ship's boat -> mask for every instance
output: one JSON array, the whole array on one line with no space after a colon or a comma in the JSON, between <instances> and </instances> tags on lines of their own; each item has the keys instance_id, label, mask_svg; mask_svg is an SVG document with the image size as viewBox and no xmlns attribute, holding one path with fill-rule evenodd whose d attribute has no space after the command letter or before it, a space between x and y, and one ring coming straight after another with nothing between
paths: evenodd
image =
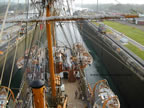
<instances>
[{"instance_id":1,"label":"ship's boat","mask_svg":"<svg viewBox=\"0 0 144 108\"><path fill-rule=\"evenodd\" d=\"M2 90L1 88L0 95L0 106L3 106L8 103L7 98L7 91L3 88Z\"/></svg>"},{"instance_id":2,"label":"ship's boat","mask_svg":"<svg viewBox=\"0 0 144 108\"><path fill-rule=\"evenodd\" d=\"M55 55L55 59L56 69L59 70L55 72L59 73L65 71L71 71L71 70L75 71L79 71L79 69L83 69L87 67L87 66L92 64L93 60L92 56L89 53L83 46L81 43L77 43L73 45L74 55L72 55L70 51L72 51L69 48L65 47L58 47L56 50Z\"/></svg>"},{"instance_id":3,"label":"ship's boat","mask_svg":"<svg viewBox=\"0 0 144 108\"><path fill-rule=\"evenodd\" d=\"M103 79L105 80L99 80L99 81L95 83L93 90L94 91L90 91L92 90L89 85L89 92L91 96L91 100L93 101L93 108L102 108L100 107L104 108L108 107L106 108L120 108L120 103L118 98L111 89L107 81L108 80Z\"/></svg>"},{"instance_id":4,"label":"ship's boat","mask_svg":"<svg viewBox=\"0 0 144 108\"><path fill-rule=\"evenodd\" d=\"M38 58L41 51L41 49L37 49L37 47L38 46L34 45L31 50L30 55L29 53L29 49L26 50L24 56L20 57L17 61L16 64L18 69L20 69L24 68L24 62L26 62L26 60L28 57L30 62L32 61L33 64L36 64L36 60L34 60L34 57L37 52L38 54ZM28 56L29 54L29 57ZM29 64L30 64L31 63L29 63Z\"/></svg>"},{"instance_id":5,"label":"ship's boat","mask_svg":"<svg viewBox=\"0 0 144 108\"><path fill-rule=\"evenodd\" d=\"M24 57L22 57L18 59L16 64L18 68L19 69L23 68L24 64Z\"/></svg>"},{"instance_id":6,"label":"ship's boat","mask_svg":"<svg viewBox=\"0 0 144 108\"><path fill-rule=\"evenodd\" d=\"M3 108L8 105L9 101L11 98L11 96L14 104L15 100L14 94L11 89L7 88L9 87L1 86L0 89L0 107Z\"/></svg>"},{"instance_id":7,"label":"ship's boat","mask_svg":"<svg viewBox=\"0 0 144 108\"><path fill-rule=\"evenodd\" d=\"M81 43L76 43L75 45L74 43L74 48L75 52L79 53L78 54L77 57L81 58L79 60L79 64L81 62L84 63L82 67L81 65L81 68L86 68L87 66L92 64L93 62L92 56L90 54L86 49ZM82 61L80 61L80 60L81 60Z\"/></svg>"}]
</instances>

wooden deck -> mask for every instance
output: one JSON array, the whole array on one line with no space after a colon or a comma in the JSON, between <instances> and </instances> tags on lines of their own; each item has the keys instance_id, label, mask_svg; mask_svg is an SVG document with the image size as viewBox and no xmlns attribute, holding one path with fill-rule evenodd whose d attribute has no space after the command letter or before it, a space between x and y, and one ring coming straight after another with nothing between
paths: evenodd
<instances>
[{"instance_id":1,"label":"wooden deck","mask_svg":"<svg viewBox=\"0 0 144 108\"><path fill-rule=\"evenodd\" d=\"M78 81L77 81L73 83L68 82L68 80L62 80L65 86L65 90L64 94L67 94L68 96L68 104L67 108L85 108L86 106L85 102L80 99L79 98L80 92L79 94L80 91L78 89L79 86ZM75 94L76 89L78 91L78 95L76 99Z\"/></svg>"}]
</instances>

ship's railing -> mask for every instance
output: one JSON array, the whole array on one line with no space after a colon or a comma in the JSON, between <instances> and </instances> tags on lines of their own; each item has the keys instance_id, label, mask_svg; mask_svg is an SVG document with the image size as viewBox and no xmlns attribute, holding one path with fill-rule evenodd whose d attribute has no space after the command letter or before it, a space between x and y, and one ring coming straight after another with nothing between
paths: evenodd
<instances>
[{"instance_id":1,"label":"ship's railing","mask_svg":"<svg viewBox=\"0 0 144 108\"><path fill-rule=\"evenodd\" d=\"M93 90L91 88L89 84L88 85L88 90L90 95L89 99L90 98L89 100L92 105L95 106L101 106L103 108L107 108L109 106L113 106L117 108L120 108L120 103L118 98L113 92L110 88L108 84L107 80L99 80L99 81L95 83Z\"/></svg>"},{"instance_id":2,"label":"ship's railing","mask_svg":"<svg viewBox=\"0 0 144 108\"><path fill-rule=\"evenodd\" d=\"M9 88L5 86L0 86L0 105L2 108L6 106L8 106L9 101L12 100L13 102L14 104L16 102L15 99L13 91ZM12 95L12 99L11 98ZM9 92L10 92L10 93L9 94Z\"/></svg>"}]
</instances>

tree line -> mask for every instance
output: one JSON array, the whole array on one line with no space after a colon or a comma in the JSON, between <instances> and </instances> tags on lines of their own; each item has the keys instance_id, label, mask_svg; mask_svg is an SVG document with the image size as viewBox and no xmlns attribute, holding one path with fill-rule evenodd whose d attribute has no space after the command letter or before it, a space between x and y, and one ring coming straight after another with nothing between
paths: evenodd
<instances>
[{"instance_id":1,"label":"tree line","mask_svg":"<svg viewBox=\"0 0 144 108\"><path fill-rule=\"evenodd\" d=\"M19 4L13 3L12 2L9 8L9 11L20 11L18 12L26 10L26 4L22 4L22 3ZM5 12L7 7L7 4L5 3L0 3L0 14L6 13Z\"/></svg>"},{"instance_id":2,"label":"tree line","mask_svg":"<svg viewBox=\"0 0 144 108\"><path fill-rule=\"evenodd\" d=\"M98 10L101 11L109 12L113 12L128 13L134 13L132 14L138 13L143 14L144 12L144 4L139 5L137 4L99 4L98 6ZM97 11L97 4L85 4L81 5L77 4L78 7L87 8L92 10Z\"/></svg>"}]
</instances>

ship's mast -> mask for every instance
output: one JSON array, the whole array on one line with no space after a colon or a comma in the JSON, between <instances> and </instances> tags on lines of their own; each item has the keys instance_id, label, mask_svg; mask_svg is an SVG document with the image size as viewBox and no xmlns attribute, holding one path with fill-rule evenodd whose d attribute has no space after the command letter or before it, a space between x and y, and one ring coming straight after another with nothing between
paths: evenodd
<instances>
[{"instance_id":1,"label":"ship's mast","mask_svg":"<svg viewBox=\"0 0 144 108\"><path fill-rule=\"evenodd\" d=\"M50 78L51 85L52 89L52 97L55 101L56 97L56 89L55 80L54 67L53 52L52 47L52 43L51 30L51 26L50 22L46 21L46 28L47 36L48 46L48 50L49 64ZM50 5L48 5L46 9L46 15L47 17L51 16L50 13Z\"/></svg>"},{"instance_id":2,"label":"ship's mast","mask_svg":"<svg viewBox=\"0 0 144 108\"><path fill-rule=\"evenodd\" d=\"M56 34L55 27L55 22L52 22L52 28L53 40L53 44L55 48L56 46L56 41L55 32ZM53 16L57 15L56 14L56 10L53 11Z\"/></svg>"}]
</instances>

